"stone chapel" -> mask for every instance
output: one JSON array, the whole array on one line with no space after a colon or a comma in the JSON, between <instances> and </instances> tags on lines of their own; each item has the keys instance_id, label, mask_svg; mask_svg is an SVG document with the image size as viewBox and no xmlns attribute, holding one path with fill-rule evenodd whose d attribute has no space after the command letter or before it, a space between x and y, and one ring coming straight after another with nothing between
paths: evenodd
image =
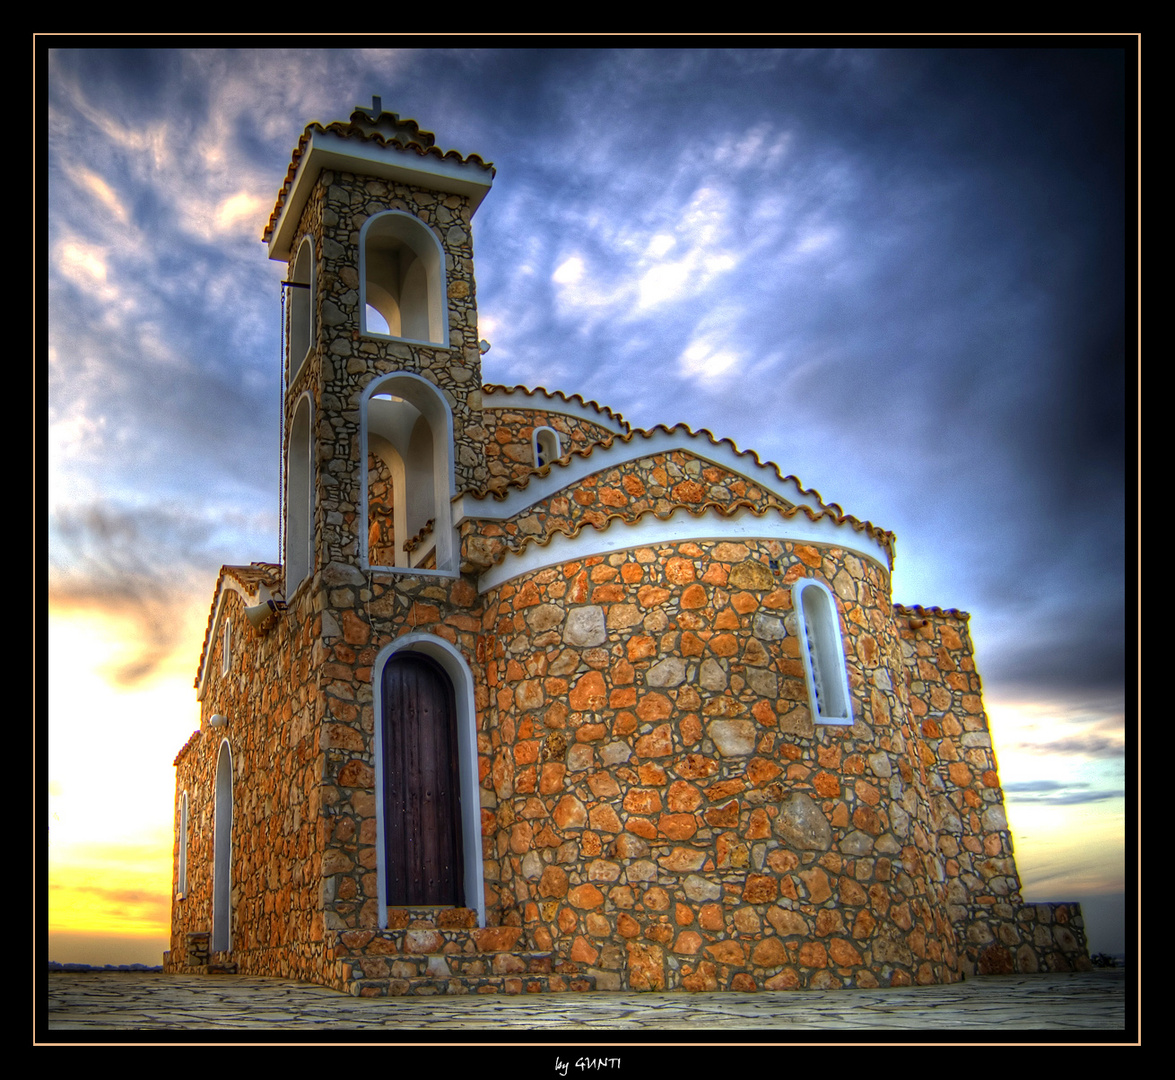
<instances>
[{"instance_id":1,"label":"stone chapel","mask_svg":"<svg viewBox=\"0 0 1175 1080\"><path fill-rule=\"evenodd\" d=\"M301 978L360 995L588 990L766 990L944 983L983 973L1069 970L1089 963L1077 904L1024 904L965 613L892 604L893 534L849 515L751 451L681 424L638 430L605 406L554 390L482 384L471 219L493 184L494 168L476 155L440 150L433 136L374 101L342 122L309 124L299 138L262 239L284 266L282 563L223 566L217 579L195 683L202 722L177 755L170 972L224 971Z\"/></svg>"}]
</instances>

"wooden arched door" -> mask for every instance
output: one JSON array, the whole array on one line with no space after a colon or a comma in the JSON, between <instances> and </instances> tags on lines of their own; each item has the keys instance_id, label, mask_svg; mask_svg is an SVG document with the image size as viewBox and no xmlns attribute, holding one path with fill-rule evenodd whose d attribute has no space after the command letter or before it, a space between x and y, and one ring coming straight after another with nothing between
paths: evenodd
<instances>
[{"instance_id":1,"label":"wooden arched door","mask_svg":"<svg viewBox=\"0 0 1175 1080\"><path fill-rule=\"evenodd\" d=\"M393 906L464 905L463 872L456 708L452 682L440 664L423 654L404 652L389 657L382 674L383 776L383 804L386 904Z\"/></svg>"}]
</instances>

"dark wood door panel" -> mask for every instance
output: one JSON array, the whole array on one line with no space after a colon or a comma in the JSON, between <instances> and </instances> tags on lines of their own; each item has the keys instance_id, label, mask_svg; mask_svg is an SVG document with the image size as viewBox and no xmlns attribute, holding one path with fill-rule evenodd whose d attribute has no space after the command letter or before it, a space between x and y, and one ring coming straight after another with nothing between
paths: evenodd
<instances>
[{"instance_id":1,"label":"dark wood door panel","mask_svg":"<svg viewBox=\"0 0 1175 1080\"><path fill-rule=\"evenodd\" d=\"M459 905L463 903L460 802L455 700L451 680L438 663L418 653L395 654L384 667L382 692L383 708L385 862L388 905Z\"/></svg>"}]
</instances>

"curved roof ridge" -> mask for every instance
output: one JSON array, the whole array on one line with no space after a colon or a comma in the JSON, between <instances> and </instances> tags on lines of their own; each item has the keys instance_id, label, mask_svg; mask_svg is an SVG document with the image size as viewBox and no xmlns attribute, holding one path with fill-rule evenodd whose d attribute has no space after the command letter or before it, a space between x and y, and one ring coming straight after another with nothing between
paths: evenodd
<instances>
[{"instance_id":1,"label":"curved roof ridge","mask_svg":"<svg viewBox=\"0 0 1175 1080\"><path fill-rule=\"evenodd\" d=\"M531 388L521 385L511 385L485 383L482 388L486 392L502 391L508 393L521 392L527 396L534 396L540 393L548 398L559 399L606 415L631 431L631 426L623 416L609 407L594 400L586 399L578 393L570 395L558 390L550 390L542 386Z\"/></svg>"},{"instance_id":2,"label":"curved roof ridge","mask_svg":"<svg viewBox=\"0 0 1175 1080\"><path fill-rule=\"evenodd\" d=\"M815 500L822 510L834 517L838 524L845 522L854 523L860 520L846 513L838 503L825 503L817 489L804 487L802 481L794 475L784 475L776 463L762 460L754 449L740 450L735 442L728 438L718 438L707 429L694 430L684 423L672 425L660 424L651 429L633 428L623 434L613 434L604 439L596 440L585 446L571 449L553 464L565 461L577 456L586 459L598 448L608 448L618 441L630 443L638 436L651 439L659 430L669 435L682 431L691 438L707 437L713 446L728 445L738 457L751 457L759 468L770 468L782 483L793 482L801 494ZM480 490L471 490L464 493L478 500L491 496L500 501L504 500L511 489L525 490L534 476L546 475L549 465L520 477L492 486L488 484ZM893 534L866 521L865 525L879 534L889 536L892 541Z\"/></svg>"},{"instance_id":3,"label":"curved roof ridge","mask_svg":"<svg viewBox=\"0 0 1175 1080\"><path fill-rule=\"evenodd\" d=\"M772 461L764 461L754 449L740 450L732 438L715 436L709 429L701 428L695 431L682 421L673 425L659 424L651 429L633 429L650 438L656 431L663 431L669 435L682 430L693 439L705 435L715 447L726 443L738 457L750 456L758 467L772 469L781 482L794 482L801 494L815 499L822 509L836 511L843 515L843 510L839 505L825 503L819 492L813 488L805 488L799 478L793 474L784 475L778 465Z\"/></svg>"},{"instance_id":4,"label":"curved roof ridge","mask_svg":"<svg viewBox=\"0 0 1175 1080\"><path fill-rule=\"evenodd\" d=\"M503 542L488 566L500 564L508 554L521 554L530 545L545 547L558 535L573 539L590 526L598 532L606 531L614 521L632 524L650 515L666 522L681 510L698 519L712 509L727 519L742 510L749 510L754 516L762 518L773 511L788 519L802 512L814 523L829 516L837 525L847 523L856 531L863 532L883 545L893 563L893 534L866 522L845 516L838 517L827 511L816 511L804 505L786 507L771 503L761 508L749 500L739 499L729 504L708 500L696 506L679 504L667 512L650 507L631 517L615 512L583 518L569 526L561 524L540 537L532 535L525 536L519 546L512 547Z\"/></svg>"},{"instance_id":5,"label":"curved roof ridge","mask_svg":"<svg viewBox=\"0 0 1175 1080\"><path fill-rule=\"evenodd\" d=\"M445 151L434 145L386 136L378 131L369 131L353 119L347 122L336 121L325 124L315 120L306 125L292 153L286 176L279 191L277 201L262 234L262 241L268 242L273 233L282 209L292 187L306 145L313 132L336 134L348 138L357 138L363 141L373 141L385 148L390 144L401 150L412 150L422 157L435 156L443 160L450 158L455 159L458 164L473 164L489 170L492 175L496 173L495 167L477 154L462 155L458 150ZM418 133L431 138L433 133L424 132L415 121L403 121L413 125Z\"/></svg>"}]
</instances>

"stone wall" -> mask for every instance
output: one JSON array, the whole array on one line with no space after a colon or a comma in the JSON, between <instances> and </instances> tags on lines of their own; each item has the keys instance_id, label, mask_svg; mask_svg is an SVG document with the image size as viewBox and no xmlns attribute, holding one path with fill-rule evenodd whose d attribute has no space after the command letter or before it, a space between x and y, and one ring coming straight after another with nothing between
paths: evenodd
<instances>
[{"instance_id":1,"label":"stone wall","mask_svg":"<svg viewBox=\"0 0 1175 1080\"><path fill-rule=\"evenodd\" d=\"M1090 965L1079 904L1035 904L1023 902L999 776L969 630L969 615L955 610L899 606L895 611L905 657L911 709L917 732L916 756L929 793L937 843L947 876L947 911L959 937L961 970L968 974L997 974L1088 969Z\"/></svg>"},{"instance_id":2,"label":"stone wall","mask_svg":"<svg viewBox=\"0 0 1175 1080\"><path fill-rule=\"evenodd\" d=\"M486 870L503 922L521 921L530 945L581 965L606 987L712 989L860 986L951 981L958 971L954 932L945 916L942 863L936 857L904 734L903 672L884 571L838 549L794 543L713 543L643 548L534 573L500 588L486 606L496 639L485 668L490 709L493 856ZM788 586L807 574L829 581L839 597L857 722L852 728L813 727Z\"/></svg>"},{"instance_id":3,"label":"stone wall","mask_svg":"<svg viewBox=\"0 0 1175 1080\"><path fill-rule=\"evenodd\" d=\"M441 389L452 412L456 490L482 489L488 479L484 449L487 433L482 424L480 352L478 346L469 203L466 197L421 190L368 177L323 171L318 182L323 191L319 285L322 337L320 357L322 391L317 414L320 507L318 549L323 563L355 560L358 550L356 530L362 500L359 411L362 393L374 376L395 372L418 374ZM449 348L360 336L359 238L367 218L386 209L404 210L417 216L439 239L445 252L449 319Z\"/></svg>"},{"instance_id":4,"label":"stone wall","mask_svg":"<svg viewBox=\"0 0 1175 1080\"><path fill-rule=\"evenodd\" d=\"M549 427L560 433L562 454L586 449L593 444L609 440L613 434L609 429L573 415L541 410L511 408L484 408L483 423L488 435L485 449L489 474L492 479L509 481L520 480L531 474L534 468L532 435L535 428Z\"/></svg>"},{"instance_id":5,"label":"stone wall","mask_svg":"<svg viewBox=\"0 0 1175 1080\"><path fill-rule=\"evenodd\" d=\"M951 885L948 891L951 905L990 904L1010 900L1018 904L1020 888L992 743L968 629L968 615L956 611L897 607L894 612L900 630L910 692L910 708L918 732L918 764L927 781L938 844Z\"/></svg>"},{"instance_id":6,"label":"stone wall","mask_svg":"<svg viewBox=\"0 0 1175 1080\"><path fill-rule=\"evenodd\" d=\"M335 563L320 576L326 611L304 626L320 672L316 695L317 753L281 763L290 725L266 718L280 694L260 657L284 674L282 629L257 640L252 703L209 697L206 708L228 714L241 785L240 854L244 869L233 952L242 972L284 974L293 969L276 925L305 946L300 971L344 988L390 949L388 931L379 932L371 668L378 650L403 632L434 632L461 650L474 674L479 717L487 913L489 925L520 928L519 949L550 954L555 970L589 975L603 988L682 989L879 985L952 980L958 968L954 932L945 918L942 866L931 845L926 795L907 748L905 689L885 571L842 550L779 542L711 543L642 548L535 572L480 598L469 580L366 574ZM812 725L791 604L791 584L809 574L830 582L838 597L857 722L851 729ZM293 848L273 843L274 820L292 821L289 801L299 785L317 805L316 826L297 837L320 854L321 891L305 890L282 870ZM289 915L302 903L319 914L306 928ZM200 759L211 784L212 751Z\"/></svg>"},{"instance_id":7,"label":"stone wall","mask_svg":"<svg viewBox=\"0 0 1175 1080\"><path fill-rule=\"evenodd\" d=\"M891 606L887 572L843 549L780 541L708 541L646 546L535 571L479 596L473 579L368 573L331 563L295 596L294 610L259 638L246 626L241 595L229 589L208 646L204 725L177 757L177 791L190 791L189 896L175 905L169 970L192 970L183 943L210 928L214 770L221 737L229 738L234 764L233 960L243 973L302 977L362 993L398 992L412 970L446 969L463 988L487 987L495 975L545 989L767 989L949 982L965 974L1065 970L1088 965L1079 907L1022 903L966 619L961 613ZM511 933L511 950L488 955L468 909L453 909L454 926L422 921L397 929L405 913L389 908L387 930L379 931L372 677L379 649L410 631L438 635L460 651L475 679L487 923ZM803 576L827 582L837 599L855 718L852 728L812 724L791 590ZM234 622L231 670L222 676L223 619ZM424 936L450 951L443 961L412 953ZM622 475L586 491L625 490ZM213 712L231 718L226 728L206 727Z\"/></svg>"},{"instance_id":8,"label":"stone wall","mask_svg":"<svg viewBox=\"0 0 1175 1080\"><path fill-rule=\"evenodd\" d=\"M392 474L380 455L368 452L368 557L371 565L396 566L396 547L394 519L394 488Z\"/></svg>"},{"instance_id":9,"label":"stone wall","mask_svg":"<svg viewBox=\"0 0 1175 1080\"><path fill-rule=\"evenodd\" d=\"M1092 970L1080 905L1072 902L1018 903L1000 902L992 905L970 905L960 920L961 960L963 971L969 975L1032 974Z\"/></svg>"},{"instance_id":10,"label":"stone wall","mask_svg":"<svg viewBox=\"0 0 1175 1080\"><path fill-rule=\"evenodd\" d=\"M572 490L564 490L537 502L515 518L499 523L481 522L462 531L462 561L470 565L487 565L497 560L506 550L518 552L531 543L542 543L557 533L573 536L586 527L605 528L613 518L632 524L648 514L668 515L683 507L695 513L715 510L728 513L744 506L763 513L772 508L790 510L790 504L741 476L680 450L607 467L578 481Z\"/></svg>"},{"instance_id":11,"label":"stone wall","mask_svg":"<svg viewBox=\"0 0 1175 1080\"><path fill-rule=\"evenodd\" d=\"M202 703L202 728L177 755L176 863L178 868L179 802L182 791L189 791L187 896L173 904L169 971L199 970L201 961L188 962L188 936L211 931L216 767L222 741L228 739L233 767L232 893L232 955L242 973L316 979L322 967L321 869L323 832L320 814L322 759L319 744L322 701L318 693L315 663L319 658L314 590L302 590L291 620L278 619L265 637L256 636L246 621L241 593L227 588L206 660L207 684ZM223 624L232 620L230 667L222 674ZM208 722L215 713L229 718L225 727L212 727Z\"/></svg>"}]
</instances>

